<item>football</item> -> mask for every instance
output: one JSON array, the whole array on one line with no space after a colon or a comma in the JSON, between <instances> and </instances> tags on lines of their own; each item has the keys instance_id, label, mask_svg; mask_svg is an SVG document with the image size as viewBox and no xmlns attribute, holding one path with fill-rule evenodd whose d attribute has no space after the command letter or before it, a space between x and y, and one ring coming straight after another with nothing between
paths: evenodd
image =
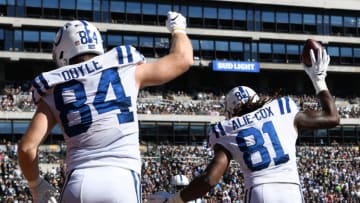
<instances>
[{"instance_id":1,"label":"football","mask_svg":"<svg viewBox=\"0 0 360 203\"><path fill-rule=\"evenodd\" d=\"M313 49L315 56L316 57L317 57L317 53L318 49L322 49L323 48L321 44L315 40L313 39L307 39L307 40L304 45L301 56L301 59L302 63L309 67L311 67L312 66L310 54L310 49Z\"/></svg>"}]
</instances>

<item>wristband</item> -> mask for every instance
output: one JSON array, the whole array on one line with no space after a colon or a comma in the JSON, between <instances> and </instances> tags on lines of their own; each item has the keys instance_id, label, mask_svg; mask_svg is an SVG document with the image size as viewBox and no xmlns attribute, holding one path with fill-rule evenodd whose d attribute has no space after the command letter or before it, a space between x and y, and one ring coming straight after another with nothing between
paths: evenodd
<instances>
[{"instance_id":1,"label":"wristband","mask_svg":"<svg viewBox=\"0 0 360 203\"><path fill-rule=\"evenodd\" d=\"M313 81L313 84L316 91L316 95L317 94L322 91L324 90L328 90L327 85L325 81L326 80L320 80L316 81Z\"/></svg>"},{"instance_id":2,"label":"wristband","mask_svg":"<svg viewBox=\"0 0 360 203\"><path fill-rule=\"evenodd\" d=\"M186 34L186 31L183 29L176 29L176 27L173 31L173 35L175 33L181 33Z\"/></svg>"}]
</instances>

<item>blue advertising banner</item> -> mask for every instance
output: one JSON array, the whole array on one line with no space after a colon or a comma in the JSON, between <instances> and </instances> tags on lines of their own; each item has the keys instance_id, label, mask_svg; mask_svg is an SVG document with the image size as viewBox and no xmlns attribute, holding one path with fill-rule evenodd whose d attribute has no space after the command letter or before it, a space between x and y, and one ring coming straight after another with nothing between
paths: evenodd
<instances>
[{"instance_id":1,"label":"blue advertising banner","mask_svg":"<svg viewBox=\"0 0 360 203\"><path fill-rule=\"evenodd\" d=\"M260 72L260 66L258 62L254 62L236 61L224 61L214 60L212 61L213 67L213 71L220 71L239 72Z\"/></svg>"}]
</instances>

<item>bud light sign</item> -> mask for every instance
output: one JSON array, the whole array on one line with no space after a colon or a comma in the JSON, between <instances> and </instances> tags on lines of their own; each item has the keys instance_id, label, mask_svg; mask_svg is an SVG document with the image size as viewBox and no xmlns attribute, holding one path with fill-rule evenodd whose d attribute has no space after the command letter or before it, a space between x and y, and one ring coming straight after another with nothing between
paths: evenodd
<instances>
[{"instance_id":1,"label":"bud light sign","mask_svg":"<svg viewBox=\"0 0 360 203\"><path fill-rule=\"evenodd\" d=\"M223 61L213 60L212 65L213 63L213 71L220 71L239 72L260 72L260 66L258 62L252 62L234 61Z\"/></svg>"}]
</instances>

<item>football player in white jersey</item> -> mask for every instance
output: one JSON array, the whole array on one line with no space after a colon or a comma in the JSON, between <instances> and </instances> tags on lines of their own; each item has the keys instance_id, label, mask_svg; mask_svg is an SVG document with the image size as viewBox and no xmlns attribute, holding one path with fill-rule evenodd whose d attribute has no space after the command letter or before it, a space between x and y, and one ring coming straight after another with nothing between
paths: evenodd
<instances>
[{"instance_id":1,"label":"football player in white jersey","mask_svg":"<svg viewBox=\"0 0 360 203\"><path fill-rule=\"evenodd\" d=\"M317 129L334 127L339 124L340 118L336 107L325 81L326 73L330 59L325 49L318 51L317 59L311 50L312 67L305 69L313 84L321 104L322 110L299 111L298 106L290 97L259 98L255 91L245 86L239 86L232 89L226 96L225 108L227 115L227 119L212 126L209 135L209 144L214 150L214 158L203 173L192 180L187 187L171 196L161 195L154 195L149 197L149 203L161 202L176 203L186 202L200 197L204 195L219 182L222 176L226 171L232 159L238 162L244 177L245 193L244 203L304 203L302 194L296 160L296 142L299 129Z\"/></svg>"},{"instance_id":2,"label":"football player in white jersey","mask_svg":"<svg viewBox=\"0 0 360 203\"><path fill-rule=\"evenodd\" d=\"M178 77L189 69L193 63L193 51L191 42L186 33L186 18L179 13L169 11L165 26L172 34L172 43L169 54L151 63L146 63L143 56L134 47L127 45L116 47L104 54L101 36L97 28L89 22L81 20L76 20L66 23L57 33L53 49L53 57L58 66L55 70L42 73L33 80L33 94L37 109L28 128L19 145L18 149L20 166L29 185L35 203L52 201L57 202L53 197L55 190L50 184L39 175L38 156L38 147L47 136L51 129L57 124L61 127L67 148L66 161L65 159L67 177L61 193L60 201L65 203L118 202L128 203L141 202L141 162L138 136L139 132L136 105L139 89L149 86L160 85Z\"/></svg>"}]
</instances>

